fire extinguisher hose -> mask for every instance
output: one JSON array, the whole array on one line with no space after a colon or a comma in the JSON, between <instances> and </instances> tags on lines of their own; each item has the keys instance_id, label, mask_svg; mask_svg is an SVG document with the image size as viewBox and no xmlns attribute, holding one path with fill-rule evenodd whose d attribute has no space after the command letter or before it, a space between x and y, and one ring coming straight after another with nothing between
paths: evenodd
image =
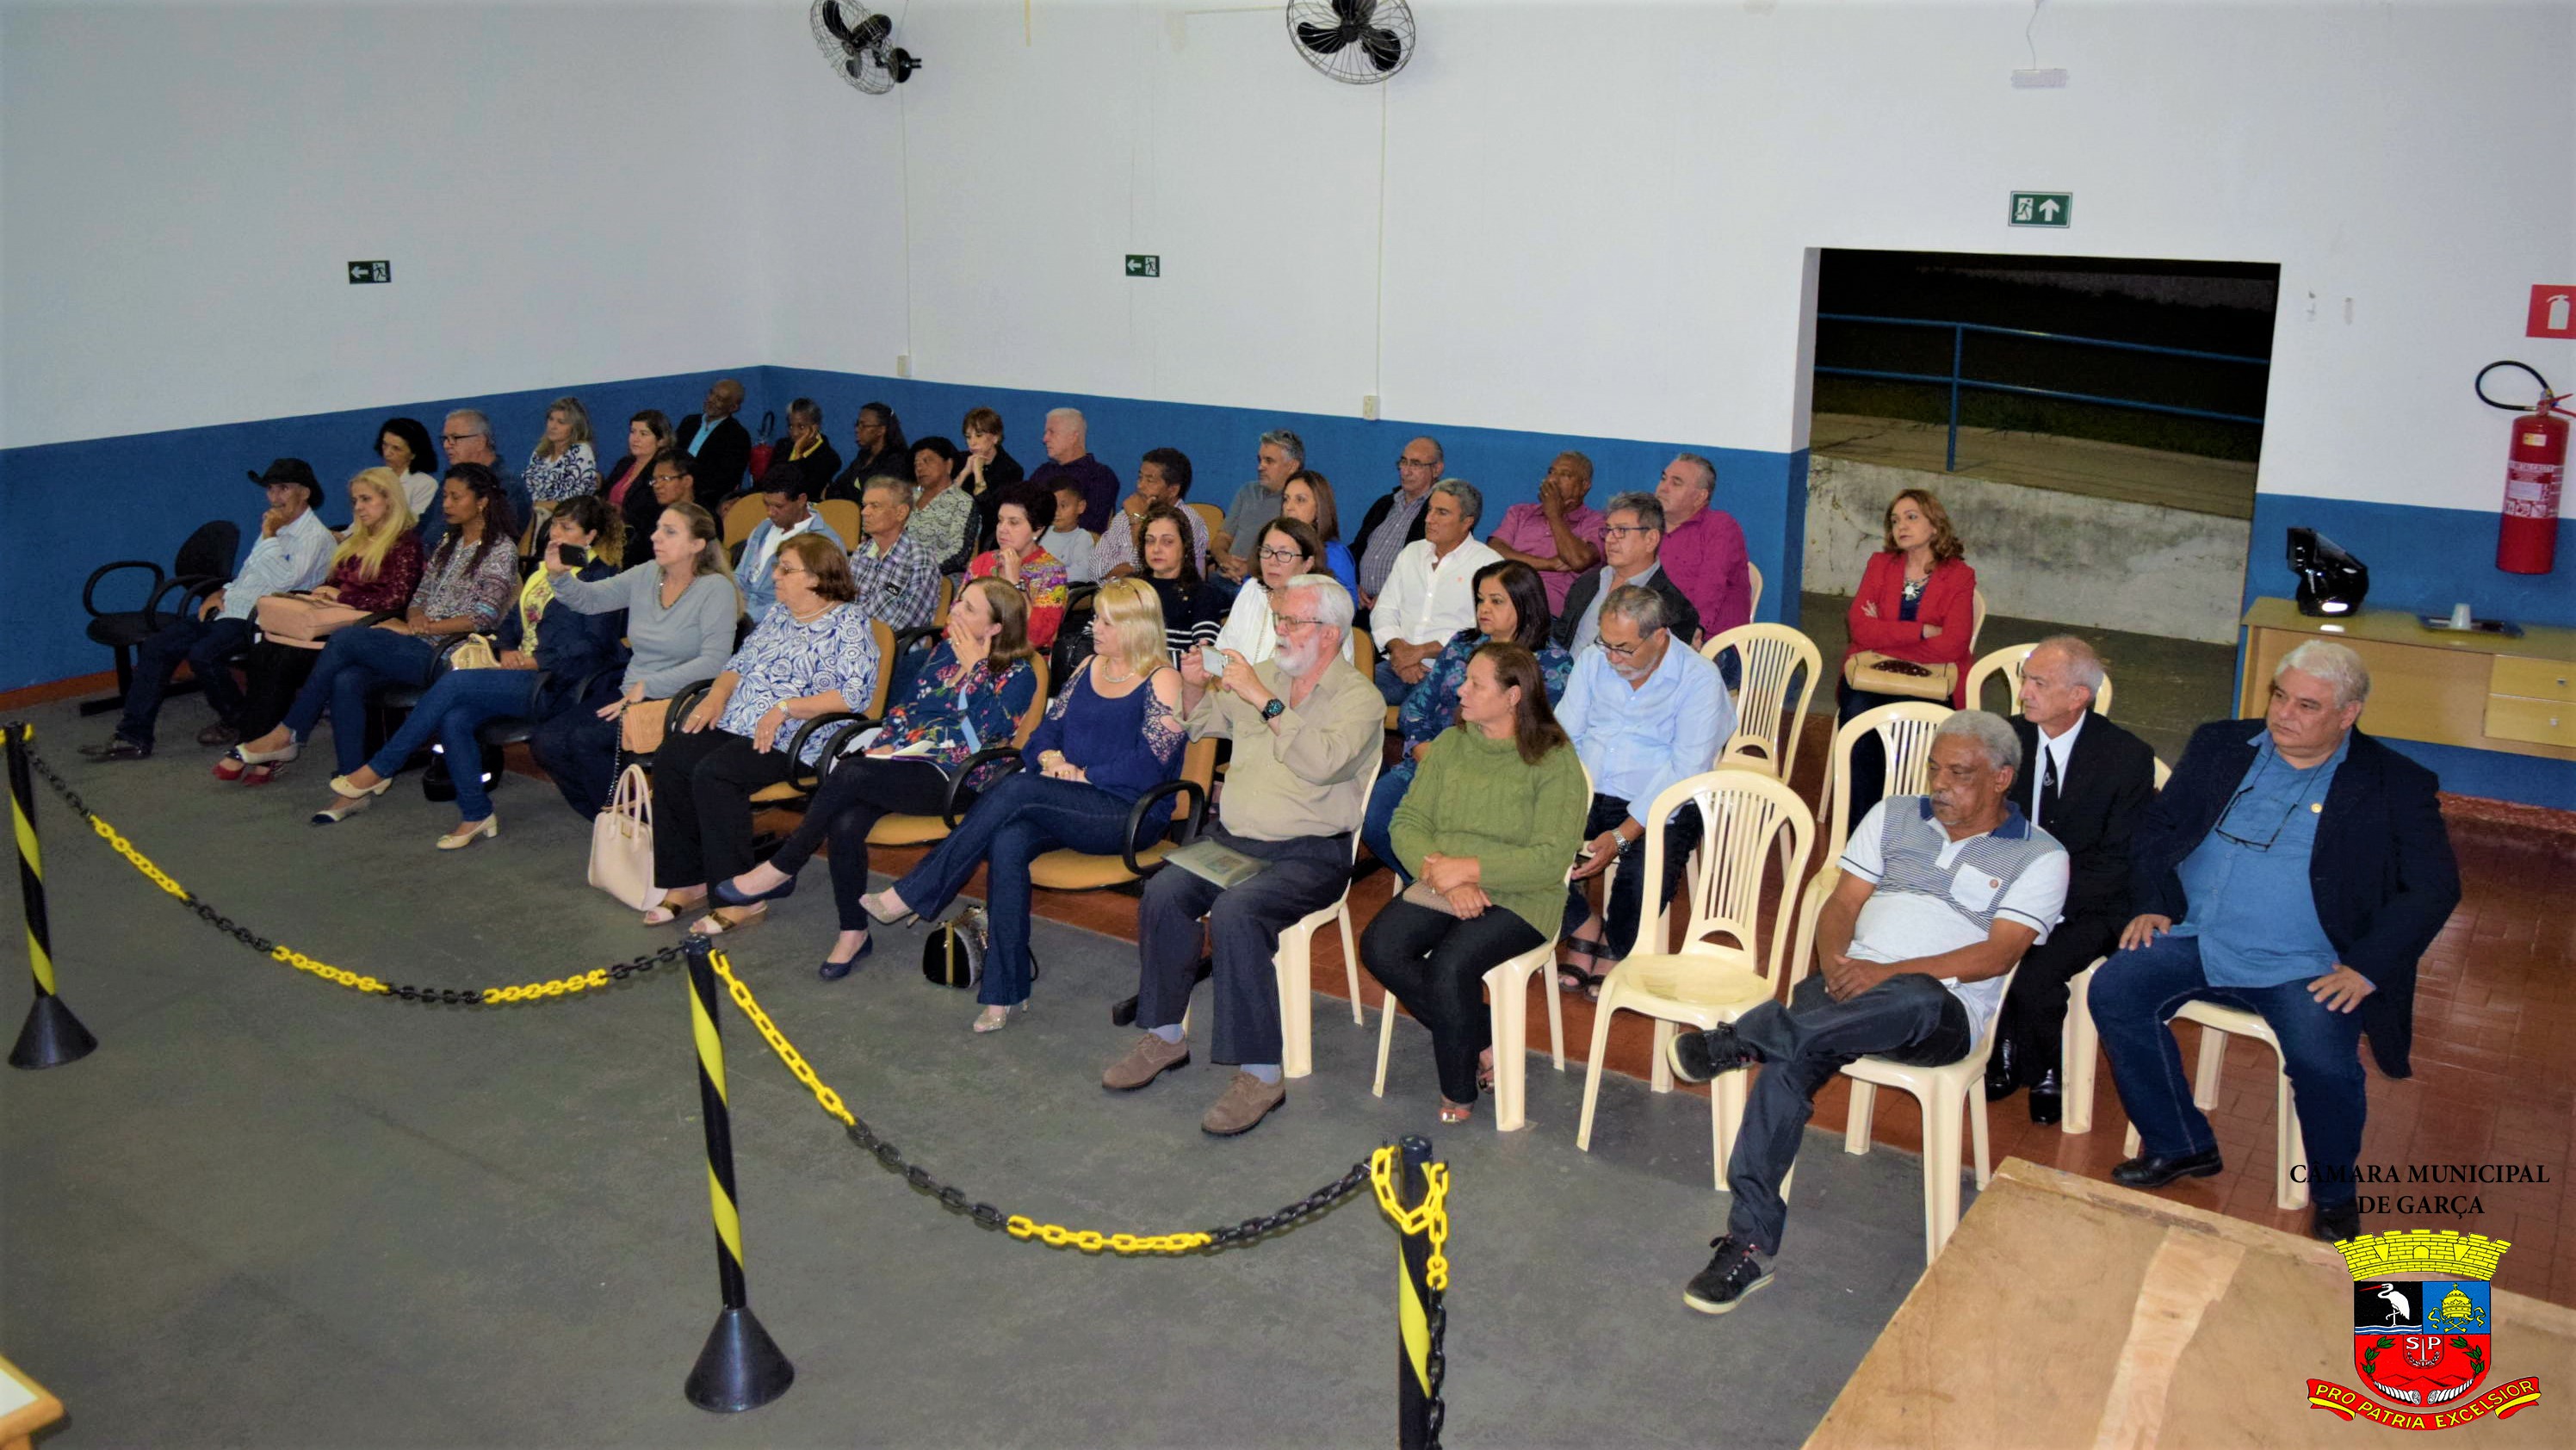
<instances>
[{"instance_id":1,"label":"fire extinguisher hose","mask_svg":"<svg viewBox=\"0 0 2576 1450\"><path fill-rule=\"evenodd\" d=\"M2571 395L2552 392L2546 379L2528 364L2513 360L2501 360L2488 365L2479 372L2473 385L2480 400L2491 407L2516 413L2549 411ZM2485 382L2488 375L2501 368L2514 368L2527 374L2539 385L2541 396L2537 403L2525 405L2498 401L2485 393Z\"/></svg>"}]
</instances>

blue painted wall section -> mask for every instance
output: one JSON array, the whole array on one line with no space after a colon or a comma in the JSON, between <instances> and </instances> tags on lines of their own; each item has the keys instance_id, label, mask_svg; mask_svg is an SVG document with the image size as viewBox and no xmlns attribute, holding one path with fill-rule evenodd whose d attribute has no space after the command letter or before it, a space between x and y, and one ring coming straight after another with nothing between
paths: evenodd
<instances>
[{"instance_id":1,"label":"blue painted wall section","mask_svg":"<svg viewBox=\"0 0 2576 1450\"><path fill-rule=\"evenodd\" d=\"M2257 495L2245 589L2245 605L2260 597L2290 597L2297 583L2286 562L2286 529L2312 526L2362 561L2371 572L2367 606L2448 615L2454 602L2467 601L2479 616L2533 624L2576 626L2576 520L2559 520L2558 570L2548 575L2513 575L2495 568L2498 513L2357 502L2308 496ZM2391 739L2391 745L2437 772L2449 792L2576 810L2576 763Z\"/></svg>"}]
</instances>

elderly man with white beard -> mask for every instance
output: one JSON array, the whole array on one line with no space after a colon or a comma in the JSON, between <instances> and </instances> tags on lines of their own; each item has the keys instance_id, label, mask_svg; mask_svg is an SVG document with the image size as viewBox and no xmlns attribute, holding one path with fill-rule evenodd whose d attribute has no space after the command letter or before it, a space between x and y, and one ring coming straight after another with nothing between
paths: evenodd
<instances>
[{"instance_id":1,"label":"elderly man with white beard","mask_svg":"<svg viewBox=\"0 0 2576 1450\"><path fill-rule=\"evenodd\" d=\"M1140 983L1135 1020L1145 1033L1102 1077L1105 1089L1134 1092L1191 1058L1181 1024L1196 977L1203 916L1210 941L1215 1003L1213 1057L1240 1068L1200 1126L1212 1136L1246 1133L1284 1102L1280 1005L1272 958L1287 927L1336 900L1348 880L1353 838L1365 811L1369 768L1381 750L1384 706L1373 684L1342 657L1354 610L1350 596L1330 574L1303 574L1289 579L1274 595L1275 654L1257 666L1225 650L1221 675L1210 675L1198 650L1183 656L1181 703L1191 738L1215 736L1234 742L1219 819L1200 837L1262 863L1257 873L1225 889L1187 869L1162 869L1147 881L1139 911Z\"/></svg>"}]
</instances>

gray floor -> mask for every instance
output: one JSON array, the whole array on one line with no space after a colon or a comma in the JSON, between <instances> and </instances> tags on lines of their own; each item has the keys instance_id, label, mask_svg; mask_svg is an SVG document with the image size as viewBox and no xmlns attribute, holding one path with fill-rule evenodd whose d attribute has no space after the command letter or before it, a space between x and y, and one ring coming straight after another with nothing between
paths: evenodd
<instances>
[{"instance_id":1,"label":"gray floor","mask_svg":"<svg viewBox=\"0 0 2576 1450\"><path fill-rule=\"evenodd\" d=\"M690 1408L679 1388L717 1304L683 985L665 971L590 998L515 1009L422 1009L321 986L219 937L82 834L39 786L62 991L104 1045L77 1065L0 1077L0 1347L72 1407L52 1445L1220 1445L1381 1443L1393 1433L1393 1236L1362 1202L1258 1249L1166 1263L1093 1260L974 1229L862 1158L733 1015L727 1038L753 1304L799 1369L783 1401L735 1419ZM1293 1200L1399 1132L1428 1131L1456 1171L1449 1393L1453 1444L1798 1444L1921 1271L1919 1163L1810 1135L1779 1282L1724 1321L1690 1314L1678 1299L1728 1201L1711 1190L1706 1105L1613 1079L1590 1156L1571 1144L1582 1078L1534 1071L1529 1133L1437 1129L1426 1038L1402 1023L1387 1100L1367 1093L1374 1036L1319 999L1315 1075L1254 1135L1217 1142L1194 1126L1223 1079L1200 1067L1127 1099L1102 1094L1096 1073L1126 1042L1103 1008L1132 987L1132 947L1042 924L1037 1009L1002 1035L970 1037L967 995L929 987L908 964L912 933L839 985L812 976L830 918L821 876L737 946L737 961L805 1055L887 1135L974 1194L1043 1219L1134 1232L1225 1223ZM429 849L452 816L402 781L377 809L329 832L302 823L327 771L309 765L261 792L216 785L193 745L120 768L78 762L72 747L105 731L55 706L34 712L41 750L172 875L247 923L332 963L429 984L505 983L622 959L665 940L579 881L585 834L541 784L514 779L498 794L501 839L454 856ZM164 727L180 741L202 722L202 705L175 702Z\"/></svg>"}]
</instances>

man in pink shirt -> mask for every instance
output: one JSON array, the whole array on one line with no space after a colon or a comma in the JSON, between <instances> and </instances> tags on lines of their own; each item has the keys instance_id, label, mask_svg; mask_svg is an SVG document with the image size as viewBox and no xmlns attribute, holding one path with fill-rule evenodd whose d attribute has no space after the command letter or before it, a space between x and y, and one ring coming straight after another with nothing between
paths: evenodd
<instances>
[{"instance_id":1,"label":"man in pink shirt","mask_svg":"<svg viewBox=\"0 0 2576 1450\"><path fill-rule=\"evenodd\" d=\"M1667 519L1659 559L1662 570L1696 607L1707 638L1751 621L1752 607L1747 548L1741 527L1728 513L1710 507L1716 480L1715 465L1697 454L1681 453L1665 468L1655 491Z\"/></svg>"},{"instance_id":2,"label":"man in pink shirt","mask_svg":"<svg viewBox=\"0 0 2576 1450\"><path fill-rule=\"evenodd\" d=\"M1538 503L1511 505L1489 543L1506 560L1523 563L1539 572L1552 615L1562 613L1572 582L1599 563L1604 516L1583 504L1595 471L1589 458L1581 452L1567 451L1556 456L1542 483Z\"/></svg>"}]
</instances>

